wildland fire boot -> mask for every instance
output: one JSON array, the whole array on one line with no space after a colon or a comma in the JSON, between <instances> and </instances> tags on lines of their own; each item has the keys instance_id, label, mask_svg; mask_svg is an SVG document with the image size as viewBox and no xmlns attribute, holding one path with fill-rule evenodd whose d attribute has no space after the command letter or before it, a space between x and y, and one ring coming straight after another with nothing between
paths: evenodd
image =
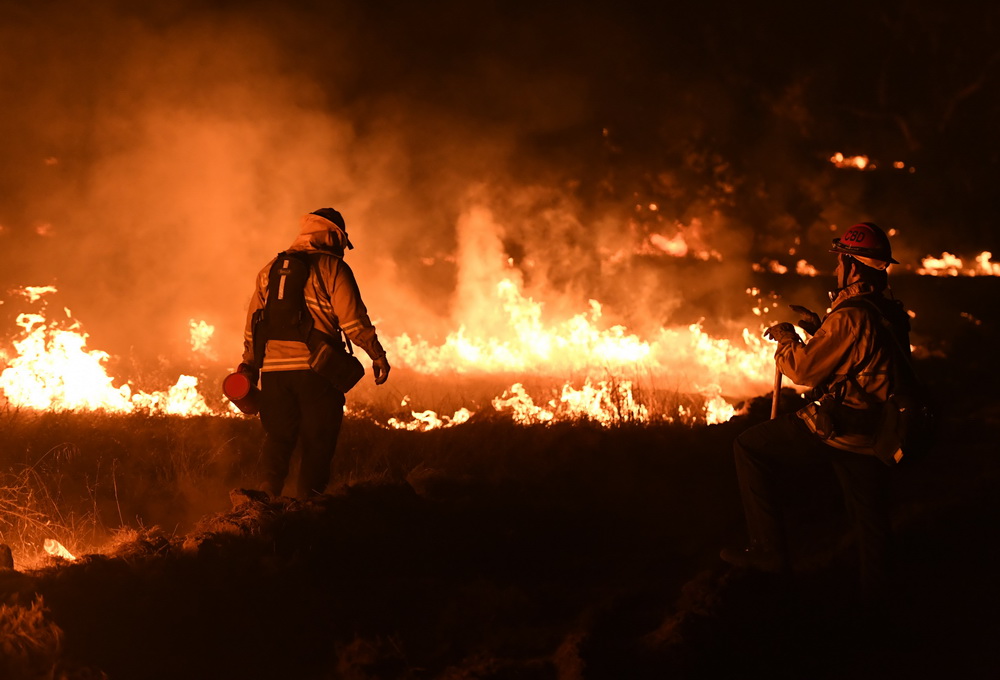
<instances>
[{"instance_id":1,"label":"wildland fire boot","mask_svg":"<svg viewBox=\"0 0 1000 680\"><path fill-rule=\"evenodd\" d=\"M791 563L786 551L752 542L749 546L742 548L725 548L720 551L720 558L725 562L737 568L752 570L780 576L791 576Z\"/></svg>"}]
</instances>

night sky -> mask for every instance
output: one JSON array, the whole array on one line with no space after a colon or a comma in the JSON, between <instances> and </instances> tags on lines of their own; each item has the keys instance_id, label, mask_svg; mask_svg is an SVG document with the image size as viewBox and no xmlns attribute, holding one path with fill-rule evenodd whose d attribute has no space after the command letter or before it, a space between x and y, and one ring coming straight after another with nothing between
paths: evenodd
<instances>
[{"instance_id":1,"label":"night sky","mask_svg":"<svg viewBox=\"0 0 1000 680\"><path fill-rule=\"evenodd\" d=\"M3 3L0 7L0 133L5 141L0 176L0 262L4 287L50 284L97 335L121 348L157 344L164 353L184 347L188 318L203 318L218 326L220 341L236 346L253 275L266 259L292 241L300 214L330 204L344 211L357 250L349 255L369 302L391 329L425 329L418 317L448 325L456 276L457 225L472 205L491 209L504 250L531 288L585 300L615 252L638 250L650 233L684 233L744 271L761 258L782 256L798 238L801 256L822 265L832 226L868 219L898 230L896 257L906 263L945 250L968 256L1000 248L995 230L1000 9L931 2L840 2L823 9L791 3L663 3L458 2L252 2L76 3ZM869 157L876 170L840 170L828 161L835 152Z\"/></svg>"}]
</instances>

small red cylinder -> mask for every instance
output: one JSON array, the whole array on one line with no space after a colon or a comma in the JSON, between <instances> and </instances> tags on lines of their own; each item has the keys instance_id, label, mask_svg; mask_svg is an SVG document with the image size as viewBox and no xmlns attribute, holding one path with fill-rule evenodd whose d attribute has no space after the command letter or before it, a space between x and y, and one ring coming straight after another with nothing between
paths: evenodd
<instances>
[{"instance_id":1,"label":"small red cylinder","mask_svg":"<svg viewBox=\"0 0 1000 680\"><path fill-rule=\"evenodd\" d=\"M245 373L236 372L229 375L223 380L222 389L225 396L244 414L255 415L259 412L258 397L259 390Z\"/></svg>"}]
</instances>

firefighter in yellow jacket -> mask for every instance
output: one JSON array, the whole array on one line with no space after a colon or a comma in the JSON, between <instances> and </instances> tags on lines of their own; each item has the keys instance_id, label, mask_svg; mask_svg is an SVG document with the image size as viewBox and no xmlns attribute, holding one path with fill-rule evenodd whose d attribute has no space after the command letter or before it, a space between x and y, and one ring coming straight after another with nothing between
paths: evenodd
<instances>
[{"instance_id":1,"label":"firefighter in yellow jacket","mask_svg":"<svg viewBox=\"0 0 1000 680\"><path fill-rule=\"evenodd\" d=\"M368 314L352 271L344 260L345 249L353 249L342 214L331 208L322 208L302 217L300 233L285 253L308 263L308 273L300 284L300 295L309 314L305 319L310 335L276 332L273 322L267 333L259 322L268 303L270 289L277 291L272 273L277 258L273 259L259 272L249 306L244 337L243 362L239 369L249 374L255 384L259 372L261 386L259 399L260 417L266 435L261 455L260 489L274 496L281 494L294 448L300 444L301 456L297 495L301 498L322 493L326 487L343 417L345 393L316 370L316 354L347 351L341 337L365 351L371 360L375 384L384 384L391 368Z\"/></svg>"},{"instance_id":2,"label":"firefighter in yellow jacket","mask_svg":"<svg viewBox=\"0 0 1000 680\"><path fill-rule=\"evenodd\" d=\"M803 343L790 322L768 328L767 335L778 342L775 357L778 369L796 384L813 388L807 407L749 428L736 439L734 446L737 472L750 541L745 550L722 550L722 559L735 565L776 573L790 573L790 559L784 531L779 477L790 469L817 459L831 462L839 481L860 552L861 585L865 594L877 598L885 591L891 542L887 475L893 462L879 460L873 446L882 408L892 390L893 361L909 361L909 318L901 303L889 297L887 268L894 263L888 236L874 223L855 224L834 242L830 252L837 254L837 289L831 293L831 312L822 320L807 308L792 306L803 317L798 325L813 337Z\"/></svg>"}]
</instances>

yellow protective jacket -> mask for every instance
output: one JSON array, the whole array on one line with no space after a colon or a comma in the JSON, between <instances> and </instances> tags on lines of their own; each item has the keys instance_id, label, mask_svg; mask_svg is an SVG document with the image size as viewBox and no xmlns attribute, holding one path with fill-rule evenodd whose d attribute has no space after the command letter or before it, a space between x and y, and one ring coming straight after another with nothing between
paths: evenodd
<instances>
[{"instance_id":1,"label":"yellow protective jacket","mask_svg":"<svg viewBox=\"0 0 1000 680\"><path fill-rule=\"evenodd\" d=\"M854 427L836 427L825 443L840 449L874 456L873 439L880 407L892 392L893 363L909 353L908 318L899 303L888 298L864 282L857 282L840 291L832 303L831 311L808 343L795 342L779 345L775 357L779 370L796 384L815 388L810 403L796 413L812 431L823 438L829 434L822 416L823 403L832 404L834 421L850 421ZM876 303L891 323L896 340L882 324L879 313L869 304L849 300L864 296Z\"/></svg>"},{"instance_id":2,"label":"yellow protective jacket","mask_svg":"<svg viewBox=\"0 0 1000 680\"><path fill-rule=\"evenodd\" d=\"M321 216L309 213L303 217L301 232L287 251L323 252L329 255L318 259L317 266L311 270L305 285L304 294L307 307L314 321L314 329L338 338L340 329L354 345L361 348L374 360L385 355L360 294L353 272L343 259L346 236L339 226ZM288 340L268 340L263 365L258 367L262 372L302 370L310 370L310 350L304 342ZM255 290L250 299L244 335L243 362L254 366L253 333L253 319L256 312L264 307L267 298L269 273L276 258L272 258L257 275Z\"/></svg>"}]
</instances>

